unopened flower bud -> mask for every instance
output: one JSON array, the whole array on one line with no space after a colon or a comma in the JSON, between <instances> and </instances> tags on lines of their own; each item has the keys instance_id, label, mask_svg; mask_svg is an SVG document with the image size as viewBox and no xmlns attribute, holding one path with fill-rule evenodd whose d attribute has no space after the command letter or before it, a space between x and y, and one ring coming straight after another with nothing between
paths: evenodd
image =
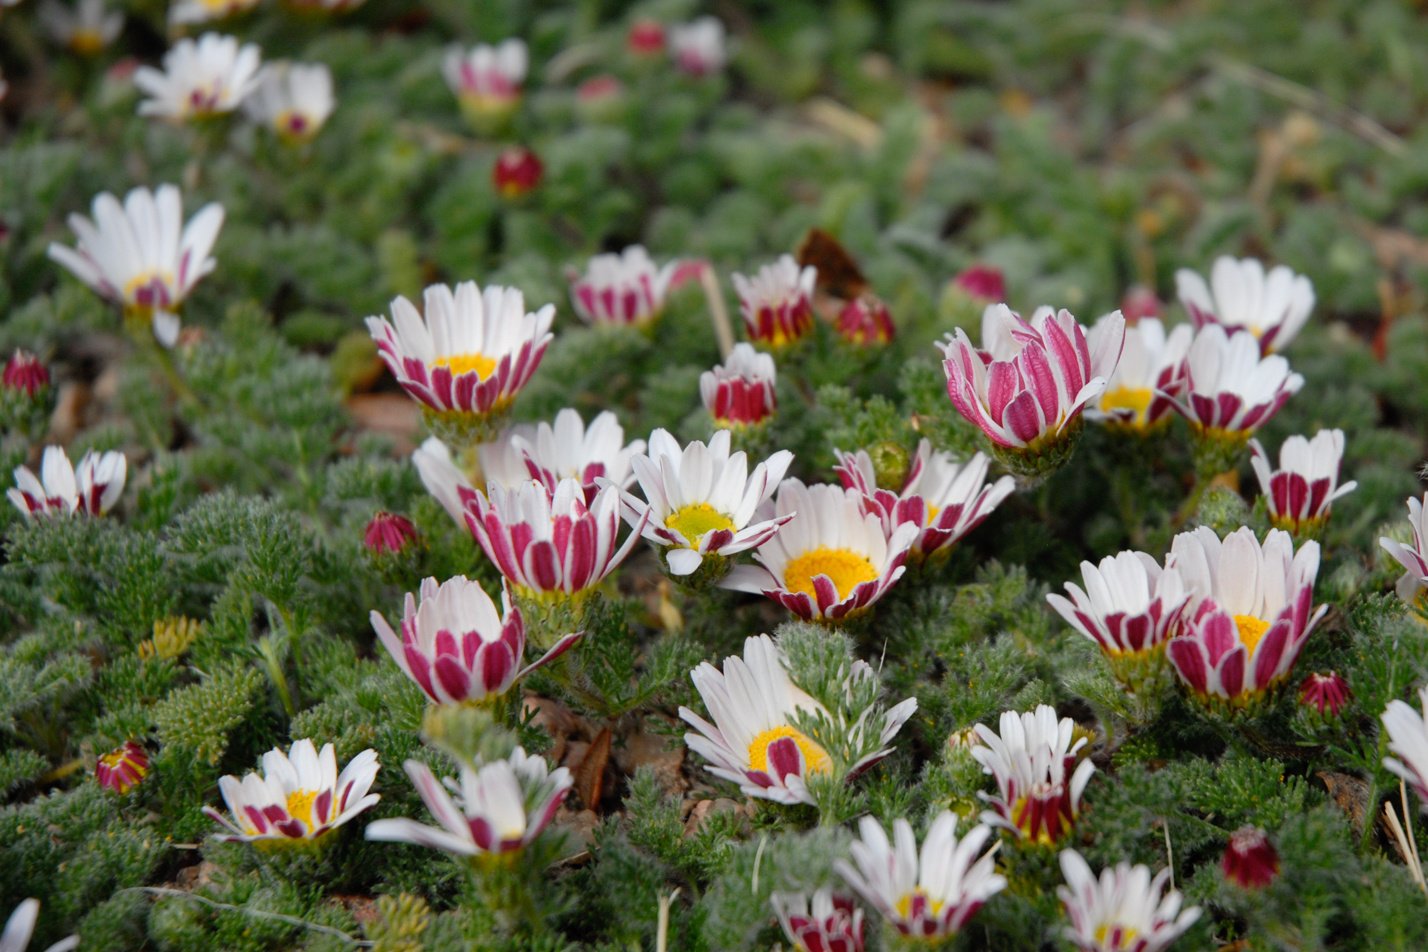
<instances>
[{"instance_id":1,"label":"unopened flower bud","mask_svg":"<svg viewBox=\"0 0 1428 952\"><path fill-rule=\"evenodd\" d=\"M969 295L986 303L999 303L1006 301L1006 288L1003 274L999 268L983 265L973 265L954 277L953 285Z\"/></svg>"},{"instance_id":2,"label":"unopened flower bud","mask_svg":"<svg viewBox=\"0 0 1428 952\"><path fill-rule=\"evenodd\" d=\"M1335 671L1324 673L1315 672L1308 675L1300 686L1299 699L1301 706L1312 709L1320 716L1328 718L1337 717L1352 696L1351 692L1345 679Z\"/></svg>"},{"instance_id":3,"label":"unopened flower bud","mask_svg":"<svg viewBox=\"0 0 1428 952\"><path fill-rule=\"evenodd\" d=\"M1245 889L1259 889L1271 883L1279 873L1280 865L1279 855L1263 830L1247 825L1239 829L1231 836L1222 861L1222 870L1226 879Z\"/></svg>"},{"instance_id":4,"label":"unopened flower bud","mask_svg":"<svg viewBox=\"0 0 1428 952\"><path fill-rule=\"evenodd\" d=\"M412 522L404 516L383 511L377 513L368 524L364 533L363 543L372 555L394 554L399 553L417 539L417 532Z\"/></svg>"},{"instance_id":5,"label":"unopened flower bud","mask_svg":"<svg viewBox=\"0 0 1428 952\"><path fill-rule=\"evenodd\" d=\"M36 355L23 350L17 349L6 364L0 381L6 391L22 395L31 399L37 398L51 384L49 372Z\"/></svg>"},{"instance_id":6,"label":"unopened flower bud","mask_svg":"<svg viewBox=\"0 0 1428 952\"><path fill-rule=\"evenodd\" d=\"M519 198L536 188L542 179L544 170L543 163L533 151L521 146L514 146L501 151L493 168L492 177L493 183L498 192L507 199Z\"/></svg>"},{"instance_id":7,"label":"unopened flower bud","mask_svg":"<svg viewBox=\"0 0 1428 952\"><path fill-rule=\"evenodd\" d=\"M837 331L844 340L857 347L877 347L890 343L896 333L889 310L884 302L872 295L866 294L848 301L840 311L837 321Z\"/></svg>"}]
</instances>

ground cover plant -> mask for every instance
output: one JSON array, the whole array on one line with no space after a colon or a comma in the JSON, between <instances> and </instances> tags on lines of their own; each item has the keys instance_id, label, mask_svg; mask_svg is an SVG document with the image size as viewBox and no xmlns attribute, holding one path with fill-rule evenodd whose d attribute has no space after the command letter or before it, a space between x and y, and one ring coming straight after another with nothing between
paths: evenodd
<instances>
[{"instance_id":1,"label":"ground cover plant","mask_svg":"<svg viewBox=\"0 0 1428 952\"><path fill-rule=\"evenodd\" d=\"M0 949L677 949L1413 949L1428 945L1419 843L1428 788L1428 539L1419 480L1427 420L1428 22L1403 2L953 3L471 3L460 0L0 0L0 472L11 473L0 541Z\"/></svg>"}]
</instances>

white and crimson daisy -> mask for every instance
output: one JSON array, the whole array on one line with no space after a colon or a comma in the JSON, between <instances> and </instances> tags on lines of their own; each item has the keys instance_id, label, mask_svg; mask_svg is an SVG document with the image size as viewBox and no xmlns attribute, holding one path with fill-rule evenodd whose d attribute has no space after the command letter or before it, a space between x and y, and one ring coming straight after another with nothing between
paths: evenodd
<instances>
[{"instance_id":1,"label":"white and crimson daisy","mask_svg":"<svg viewBox=\"0 0 1428 952\"><path fill-rule=\"evenodd\" d=\"M512 38L495 45L477 44L469 50L452 47L443 60L442 71L447 84L457 96L464 112L475 121L483 122L508 116L519 102L528 67L528 50L523 40Z\"/></svg>"},{"instance_id":2,"label":"white and crimson daisy","mask_svg":"<svg viewBox=\"0 0 1428 952\"><path fill-rule=\"evenodd\" d=\"M860 819L859 838L851 844L852 862L839 858L834 869L903 936L922 941L944 941L959 933L987 900L1007 886L1007 880L995 871L994 848L982 852L991 831L986 825L976 825L961 838L956 837L957 817L946 809L933 821L920 851L908 820L895 819L891 843L881 824L871 816Z\"/></svg>"},{"instance_id":3,"label":"white and crimson daisy","mask_svg":"<svg viewBox=\"0 0 1428 952\"><path fill-rule=\"evenodd\" d=\"M1167 564L1177 570L1192 595L1181 634L1170 641L1167 650L1175 670L1194 695L1206 703L1241 708L1258 699L1287 676L1311 632L1328 607L1313 608L1313 588L1321 556L1317 541L1304 542L1296 554L1290 534L1271 528L1262 546L1252 529L1243 526L1222 540L1212 529L1203 526L1175 537Z\"/></svg>"},{"instance_id":4,"label":"white and crimson daisy","mask_svg":"<svg viewBox=\"0 0 1428 952\"><path fill-rule=\"evenodd\" d=\"M515 853L531 843L549 826L574 781L565 766L551 771L546 761L517 747L507 759L491 761L475 769L463 764L459 781L438 781L426 765L414 760L405 761L405 770L431 814L441 826L433 827L405 818L376 820L367 826L364 836L371 841L402 842L442 850L458 856L480 859Z\"/></svg>"},{"instance_id":5,"label":"white and crimson daisy","mask_svg":"<svg viewBox=\"0 0 1428 952\"><path fill-rule=\"evenodd\" d=\"M223 20L244 13L257 7L262 0L181 0L170 8L169 19L174 26Z\"/></svg>"},{"instance_id":6,"label":"white and crimson daisy","mask_svg":"<svg viewBox=\"0 0 1428 952\"><path fill-rule=\"evenodd\" d=\"M1080 798L1096 767L1090 760L1077 757L1087 738L1075 738L1075 722L1070 718L1057 718L1054 708L1043 704L1030 713L1003 712L997 732L980 723L975 726L978 743L970 754L997 783L998 795L978 794L994 808L981 814L983 821L1009 830L1019 838L1040 845L1056 843L1071 827L1080 813Z\"/></svg>"},{"instance_id":7,"label":"white and crimson daisy","mask_svg":"<svg viewBox=\"0 0 1428 952\"><path fill-rule=\"evenodd\" d=\"M1315 294L1308 278L1280 264L1267 273L1261 261L1221 256L1213 263L1209 285L1197 272L1182 268L1176 272L1177 294L1196 326L1218 324L1230 332L1243 329L1251 334L1265 353L1284 349L1305 325L1315 302Z\"/></svg>"},{"instance_id":8,"label":"white and crimson daisy","mask_svg":"<svg viewBox=\"0 0 1428 952\"><path fill-rule=\"evenodd\" d=\"M108 10L105 0L80 0L72 5L52 0L47 0L38 10L39 19L55 42L82 56L94 56L110 45L118 36L123 27L124 17L122 12Z\"/></svg>"},{"instance_id":9,"label":"white and crimson daisy","mask_svg":"<svg viewBox=\"0 0 1428 952\"><path fill-rule=\"evenodd\" d=\"M393 319L367 317L366 324L386 365L407 393L424 405L429 421L464 442L496 416L503 414L536 370L552 338L553 304L529 314L520 290L492 285L482 290L470 280L454 287L433 284L424 293L425 317L406 297L398 297L391 304Z\"/></svg>"},{"instance_id":10,"label":"white and crimson daisy","mask_svg":"<svg viewBox=\"0 0 1428 952\"><path fill-rule=\"evenodd\" d=\"M540 483L532 479L512 489L490 484L487 495L476 494L466 501L465 518L469 530L506 579L524 596L578 596L599 583L626 558L644 527L637 525L622 545L617 545L620 524L620 488L609 484L597 492L587 505L583 488L575 479L562 479L551 493Z\"/></svg>"},{"instance_id":11,"label":"white and crimson daisy","mask_svg":"<svg viewBox=\"0 0 1428 952\"><path fill-rule=\"evenodd\" d=\"M1380 546L1406 570L1397 583L1396 589L1400 598L1409 604L1413 604L1422 590L1428 586L1428 520L1425 516L1425 504L1428 500L1428 493L1422 499L1410 498L1405 501L1409 510L1409 522L1413 536L1412 544L1405 544L1388 537L1380 537Z\"/></svg>"},{"instance_id":12,"label":"white and crimson daisy","mask_svg":"<svg viewBox=\"0 0 1428 952\"><path fill-rule=\"evenodd\" d=\"M577 410L565 408L558 412L553 425L543 421L533 426L513 426L504 437L510 449L503 451L496 446L483 446L480 457L487 479L509 486L514 484L506 458L513 457L524 465L524 478L539 480L551 494L562 479L574 479L580 483L588 499L592 499L602 479L624 489L634 480L632 461L646 450L646 442L638 439L625 444L623 428L613 412L603 411L586 427ZM493 463L494 473L486 468Z\"/></svg>"},{"instance_id":13,"label":"white and crimson daisy","mask_svg":"<svg viewBox=\"0 0 1428 952\"><path fill-rule=\"evenodd\" d=\"M770 902L781 925L795 952L864 952L864 914L852 898L824 887L809 895L802 893L772 893Z\"/></svg>"},{"instance_id":14,"label":"white and crimson daisy","mask_svg":"<svg viewBox=\"0 0 1428 952\"><path fill-rule=\"evenodd\" d=\"M839 765L827 747L834 739L824 737L825 745L792 724L796 712L831 716L822 705L792 682L781 650L767 634L746 638L743 655L725 657L722 671L705 661L690 675L714 723L707 722L688 708L680 707L679 716L697 731L684 734L687 746L709 762L708 772L739 785L744 794L785 804L816 803L805 778L842 771L842 779L850 780L892 752L887 745L916 710L916 699L906 699L879 716L874 708L860 713L852 725L840 727L852 736L838 739L851 750L866 751L851 764ZM877 676L869 665L858 660L849 673L849 684ZM876 739L867 733L876 728Z\"/></svg>"},{"instance_id":15,"label":"white and crimson daisy","mask_svg":"<svg viewBox=\"0 0 1428 952\"><path fill-rule=\"evenodd\" d=\"M835 468L844 487L855 490L863 495L865 511L877 514L889 537L902 523L913 523L921 530L912 547L912 556L924 558L955 543L987 518L1015 488L1015 478L1005 475L989 486L986 481L990 458L979 452L965 463L958 464L950 453L932 451L930 440L923 439L919 443L900 492L878 488L872 458L865 449L850 454L834 450L839 462Z\"/></svg>"},{"instance_id":16,"label":"white and crimson daisy","mask_svg":"<svg viewBox=\"0 0 1428 952\"><path fill-rule=\"evenodd\" d=\"M1279 469L1272 469L1267 453L1257 440L1250 440L1251 463L1261 488L1270 521L1275 527L1298 533L1314 533L1328 520L1333 501L1355 489L1357 484L1353 481L1338 485L1345 440L1343 430L1320 430L1311 441L1299 435L1289 437L1280 447Z\"/></svg>"},{"instance_id":17,"label":"white and crimson daisy","mask_svg":"<svg viewBox=\"0 0 1428 952\"><path fill-rule=\"evenodd\" d=\"M1120 360L1108 378L1106 387L1097 400L1087 407L1088 416L1140 433L1147 432L1166 419L1173 408L1173 399L1184 385L1186 357L1194 334L1190 325L1178 325L1168 334L1159 318L1146 317L1125 328L1125 341ZM1116 318L1113 313L1098 320L1093 331Z\"/></svg>"},{"instance_id":18,"label":"white and crimson daisy","mask_svg":"<svg viewBox=\"0 0 1428 952\"><path fill-rule=\"evenodd\" d=\"M981 429L996 447L1011 451L1012 458L1034 458L1048 448L1071 448L1082 410L1104 391L1120 360L1126 328L1120 312L1112 312L1088 334L1068 311L1041 307L1028 322L1002 303L984 310L981 349L975 348L961 328L942 345L949 398L960 414Z\"/></svg>"},{"instance_id":19,"label":"white and crimson daisy","mask_svg":"<svg viewBox=\"0 0 1428 952\"><path fill-rule=\"evenodd\" d=\"M750 341L773 350L778 350L803 338L812 331L814 322L812 299L817 277L816 267L800 267L791 255L783 255L776 263L763 266L752 278L736 273L731 278L738 294L746 333Z\"/></svg>"},{"instance_id":20,"label":"white and crimson daisy","mask_svg":"<svg viewBox=\"0 0 1428 952\"><path fill-rule=\"evenodd\" d=\"M1275 415L1305 381L1300 374L1291 372L1288 362L1280 355L1262 356L1257 340L1246 331L1227 331L1218 324L1208 324L1197 331L1188 353L1185 386L1175 405L1198 435L1240 449L1256 430Z\"/></svg>"},{"instance_id":21,"label":"white and crimson daisy","mask_svg":"<svg viewBox=\"0 0 1428 952\"><path fill-rule=\"evenodd\" d=\"M700 380L701 399L716 427L737 429L761 424L773 415L776 408L776 367L772 356L757 351L748 343L740 342L734 346L725 363L703 373Z\"/></svg>"},{"instance_id":22,"label":"white and crimson daisy","mask_svg":"<svg viewBox=\"0 0 1428 952\"><path fill-rule=\"evenodd\" d=\"M790 517L776 534L755 551L756 566L738 566L720 583L725 588L767 595L803 619L836 622L861 614L883 596L905 571L904 560L922 530L916 523L906 522L887 533L879 516L863 511L863 494L834 485L807 486L793 478L780 485L772 513L775 520Z\"/></svg>"},{"instance_id":23,"label":"white and crimson daisy","mask_svg":"<svg viewBox=\"0 0 1428 952\"><path fill-rule=\"evenodd\" d=\"M688 23L672 25L668 31L668 44L671 55L679 69L686 74L697 77L707 76L722 70L727 61L725 29L721 21L711 16L704 16Z\"/></svg>"},{"instance_id":24,"label":"white and crimson daisy","mask_svg":"<svg viewBox=\"0 0 1428 952\"><path fill-rule=\"evenodd\" d=\"M647 326L653 324L662 314L667 296L682 263L675 260L658 269L644 247L636 244L618 254L599 254L590 259L583 273L570 272L572 303L578 315L587 323L598 326Z\"/></svg>"},{"instance_id":25,"label":"white and crimson daisy","mask_svg":"<svg viewBox=\"0 0 1428 952\"><path fill-rule=\"evenodd\" d=\"M77 249L51 243L47 255L104 297L122 305L129 321L152 325L155 336L167 347L177 340L180 323L177 312L195 284L217 266L210 254L224 219L223 206L210 202L184 225L181 192L174 185L162 185L155 191L138 187L127 193L123 205L109 192L98 194L92 205L93 221L78 214L69 215L69 225L78 237Z\"/></svg>"},{"instance_id":26,"label":"white and crimson daisy","mask_svg":"<svg viewBox=\"0 0 1428 952\"><path fill-rule=\"evenodd\" d=\"M286 754L277 747L262 756L262 775L251 771L240 780L230 774L221 778L218 785L232 816L225 816L209 806L203 812L231 832L217 836L220 840L252 842L263 845L285 845L314 842L348 822L379 801L380 795L367 793L380 770L376 751L368 748L357 755L338 773L333 744L326 743L319 753L310 739L299 739Z\"/></svg>"},{"instance_id":27,"label":"white and crimson daisy","mask_svg":"<svg viewBox=\"0 0 1428 952\"><path fill-rule=\"evenodd\" d=\"M1097 644L1113 663L1161 655L1168 640L1178 632L1181 619L1191 596L1177 570L1173 568L1163 570L1153 557L1143 552L1127 550L1102 559L1099 565L1084 560L1080 565L1085 589L1072 582L1064 584L1069 597L1054 593L1046 595L1048 602L1068 623Z\"/></svg>"},{"instance_id":28,"label":"white and crimson daisy","mask_svg":"<svg viewBox=\"0 0 1428 952\"><path fill-rule=\"evenodd\" d=\"M257 86L261 55L257 46L250 43L241 46L236 38L207 32L196 41L187 38L179 40L164 57L162 71L143 65L134 72L134 84L149 97L139 104L138 115L155 116L179 122L209 118L234 111Z\"/></svg>"},{"instance_id":29,"label":"white and crimson daisy","mask_svg":"<svg viewBox=\"0 0 1428 952\"><path fill-rule=\"evenodd\" d=\"M410 593L406 594L400 638L378 611L371 611L370 619L374 629L398 666L437 704L481 704L505 694L517 680L561 654L579 640L581 633L567 635L540 659L527 667L523 662L527 638L521 611L512 605L508 591L503 588L501 613L479 584L461 575L438 584L434 577L422 581L419 601Z\"/></svg>"},{"instance_id":30,"label":"white and crimson daisy","mask_svg":"<svg viewBox=\"0 0 1428 952\"><path fill-rule=\"evenodd\" d=\"M1182 908L1182 895L1174 889L1166 890L1171 870L1165 868L1152 879L1149 867L1122 862L1102 871L1098 880L1084 859L1075 850L1064 850L1059 857L1066 884L1057 890L1070 921L1063 934L1082 952L1158 952L1168 947L1200 917L1199 907Z\"/></svg>"},{"instance_id":31,"label":"white and crimson daisy","mask_svg":"<svg viewBox=\"0 0 1428 952\"><path fill-rule=\"evenodd\" d=\"M123 493L127 472L127 460L123 453L115 451L100 453L88 450L77 467L73 466L63 448L58 446L48 446L43 454L39 478L24 465L14 469L16 487L8 490L7 497L27 518L76 515L99 516L108 512Z\"/></svg>"},{"instance_id":32,"label":"white and crimson daisy","mask_svg":"<svg viewBox=\"0 0 1428 952\"><path fill-rule=\"evenodd\" d=\"M1397 757L1384 757L1383 764L1389 771L1403 779L1419 798L1421 810L1428 811L1428 686L1418 692L1419 711L1400 699L1391 700L1380 717L1389 740L1388 750Z\"/></svg>"},{"instance_id":33,"label":"white and crimson daisy","mask_svg":"<svg viewBox=\"0 0 1428 952\"><path fill-rule=\"evenodd\" d=\"M635 456L631 463L648 503L627 492L623 496L625 518L632 524L643 524L645 537L665 549L665 557L672 575L687 576L696 571L707 556L727 557L761 545L770 539L793 515L755 521L756 510L773 494L794 456L782 449L749 471L745 452L730 452L730 431L720 430L705 444L695 440L682 449L670 432L659 428L651 435L648 455Z\"/></svg>"},{"instance_id":34,"label":"white and crimson daisy","mask_svg":"<svg viewBox=\"0 0 1428 952\"><path fill-rule=\"evenodd\" d=\"M317 135L335 107L331 72L326 65L278 62L265 65L260 72L257 86L243 104L244 111L253 121L271 130L287 143L307 142Z\"/></svg>"}]
</instances>

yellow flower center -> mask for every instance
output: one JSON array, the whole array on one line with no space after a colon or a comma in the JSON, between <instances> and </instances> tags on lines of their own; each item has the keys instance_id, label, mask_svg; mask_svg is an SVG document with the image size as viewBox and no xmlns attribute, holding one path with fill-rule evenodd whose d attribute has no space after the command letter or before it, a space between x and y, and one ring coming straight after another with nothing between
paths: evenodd
<instances>
[{"instance_id":1,"label":"yellow flower center","mask_svg":"<svg viewBox=\"0 0 1428 952\"><path fill-rule=\"evenodd\" d=\"M317 125L304 113L296 109L288 109L280 112L273 118L273 127L283 141L293 144L305 142L313 138L317 130Z\"/></svg>"},{"instance_id":2,"label":"yellow flower center","mask_svg":"<svg viewBox=\"0 0 1428 952\"><path fill-rule=\"evenodd\" d=\"M82 28L76 29L69 39L69 47L75 53L82 56L92 56L103 50L105 45L104 37L96 30Z\"/></svg>"},{"instance_id":3,"label":"yellow flower center","mask_svg":"<svg viewBox=\"0 0 1428 952\"><path fill-rule=\"evenodd\" d=\"M1098 946L1103 949L1111 949L1120 950L1132 947L1138 938L1138 931L1132 928L1123 928L1120 934L1118 945L1111 947L1106 945L1107 939L1111 931L1117 924L1111 923L1103 923L1096 928L1095 935Z\"/></svg>"},{"instance_id":4,"label":"yellow flower center","mask_svg":"<svg viewBox=\"0 0 1428 952\"><path fill-rule=\"evenodd\" d=\"M804 775L827 773L831 766L830 758L826 751L814 741L790 725L779 725L760 732L750 743L748 747L750 770L767 772L769 765L768 750L771 744L778 740L786 738L792 739L803 756L805 767Z\"/></svg>"},{"instance_id":5,"label":"yellow flower center","mask_svg":"<svg viewBox=\"0 0 1428 952\"><path fill-rule=\"evenodd\" d=\"M1254 616L1244 615L1235 615L1233 617L1238 630L1239 641L1245 646L1248 658L1253 658L1258 644L1270 627L1269 623Z\"/></svg>"},{"instance_id":6,"label":"yellow flower center","mask_svg":"<svg viewBox=\"0 0 1428 952\"><path fill-rule=\"evenodd\" d=\"M671 513L665 520L666 527L680 533L690 544L691 548L696 547L699 540L710 531L735 528L733 521L706 503L698 503L685 506Z\"/></svg>"},{"instance_id":7,"label":"yellow flower center","mask_svg":"<svg viewBox=\"0 0 1428 952\"><path fill-rule=\"evenodd\" d=\"M1134 422L1138 424L1144 421L1154 394L1152 388L1142 387L1121 386L1103 393L1100 403L1101 410L1108 413L1117 410L1131 410L1134 414Z\"/></svg>"},{"instance_id":8,"label":"yellow flower center","mask_svg":"<svg viewBox=\"0 0 1428 952\"><path fill-rule=\"evenodd\" d=\"M1041 845L1052 845L1054 841L1045 824L1040 824L1033 837L1031 827L1031 815L1028 809L1028 797L1024 796L1017 799L1011 808L1011 816L1017 824L1019 832L1027 839Z\"/></svg>"},{"instance_id":9,"label":"yellow flower center","mask_svg":"<svg viewBox=\"0 0 1428 952\"><path fill-rule=\"evenodd\" d=\"M850 549L823 546L804 553L789 561L784 572L785 588L791 592L802 592L812 596L817 595L812 580L819 575L826 575L833 583L840 599L846 598L857 585L876 579L879 572L865 556Z\"/></svg>"},{"instance_id":10,"label":"yellow flower center","mask_svg":"<svg viewBox=\"0 0 1428 952\"><path fill-rule=\"evenodd\" d=\"M319 824L314 821L313 812L314 803L318 795L317 791L298 790L288 794L286 805L287 811L293 818L302 821L310 832Z\"/></svg>"},{"instance_id":11,"label":"yellow flower center","mask_svg":"<svg viewBox=\"0 0 1428 952\"><path fill-rule=\"evenodd\" d=\"M448 367L454 377L475 371L482 380L489 377L496 367L498 362L490 357L480 353L469 353L438 358L434 363L433 367Z\"/></svg>"},{"instance_id":12,"label":"yellow flower center","mask_svg":"<svg viewBox=\"0 0 1428 952\"><path fill-rule=\"evenodd\" d=\"M910 916L914 901L920 897L926 900L927 910L930 915L937 917L944 905L942 901L928 897L927 893L919 887L901 897L896 904L896 909L900 917L905 920Z\"/></svg>"}]
</instances>

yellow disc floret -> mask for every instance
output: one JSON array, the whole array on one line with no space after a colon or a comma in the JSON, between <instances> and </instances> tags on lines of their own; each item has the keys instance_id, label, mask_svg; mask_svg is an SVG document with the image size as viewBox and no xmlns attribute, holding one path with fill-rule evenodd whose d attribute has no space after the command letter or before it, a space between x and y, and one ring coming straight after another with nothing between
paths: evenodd
<instances>
[{"instance_id":1,"label":"yellow disc floret","mask_svg":"<svg viewBox=\"0 0 1428 952\"><path fill-rule=\"evenodd\" d=\"M790 725L779 725L760 732L751 741L748 749L750 769L757 771L767 771L769 766L768 748L776 741L786 738L793 740L803 757L805 766L804 775L826 773L831 767L830 757L824 749L814 741Z\"/></svg>"},{"instance_id":2,"label":"yellow disc floret","mask_svg":"<svg viewBox=\"0 0 1428 952\"><path fill-rule=\"evenodd\" d=\"M286 804L287 811L293 818L303 822L310 833L319 823L314 822L313 811L314 803L318 795L316 791L298 790L288 794Z\"/></svg>"},{"instance_id":3,"label":"yellow disc floret","mask_svg":"<svg viewBox=\"0 0 1428 952\"><path fill-rule=\"evenodd\" d=\"M1141 424L1145 421L1154 393L1151 388L1143 387L1121 386L1103 393L1100 403L1100 410L1108 413L1118 410L1128 410L1134 413L1134 424Z\"/></svg>"},{"instance_id":4,"label":"yellow disc floret","mask_svg":"<svg viewBox=\"0 0 1428 952\"><path fill-rule=\"evenodd\" d=\"M791 592L802 592L812 596L817 595L812 580L819 575L826 575L834 585L840 599L847 598L857 585L874 580L879 576L877 570L867 557L850 549L823 546L802 554L790 560L785 568L784 579L786 589Z\"/></svg>"},{"instance_id":5,"label":"yellow disc floret","mask_svg":"<svg viewBox=\"0 0 1428 952\"><path fill-rule=\"evenodd\" d=\"M434 367L445 367L449 369L454 378L474 371L482 379L488 378L496 368L497 361L481 353L464 354L441 357L432 363Z\"/></svg>"},{"instance_id":6,"label":"yellow disc floret","mask_svg":"<svg viewBox=\"0 0 1428 952\"><path fill-rule=\"evenodd\" d=\"M705 502L684 506L673 512L665 520L666 527L680 533L689 543L691 547L697 547L698 542L706 533L716 530L729 530L735 527L731 519Z\"/></svg>"},{"instance_id":7,"label":"yellow disc floret","mask_svg":"<svg viewBox=\"0 0 1428 952\"><path fill-rule=\"evenodd\" d=\"M1253 658L1257 646L1270 627L1269 623L1255 616L1243 615L1235 615L1233 618L1238 630L1238 636L1241 643L1245 646L1248 658Z\"/></svg>"}]
</instances>

